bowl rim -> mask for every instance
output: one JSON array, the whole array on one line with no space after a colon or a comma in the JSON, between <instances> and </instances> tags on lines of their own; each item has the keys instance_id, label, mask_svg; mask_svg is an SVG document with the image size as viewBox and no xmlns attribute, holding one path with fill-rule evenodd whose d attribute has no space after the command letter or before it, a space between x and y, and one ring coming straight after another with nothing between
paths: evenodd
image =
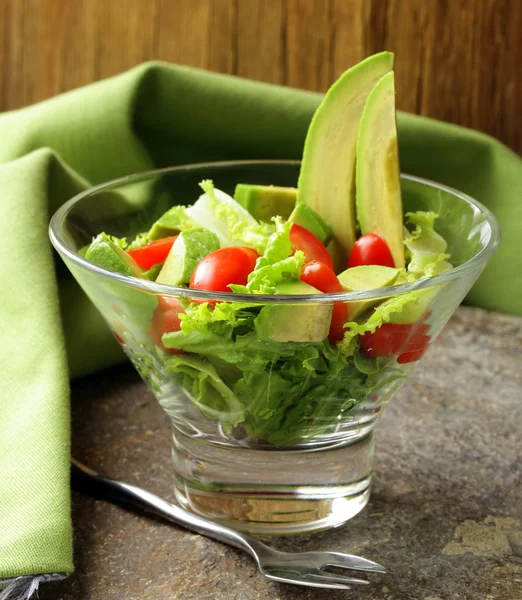
<instances>
[{"instance_id":1,"label":"bowl rim","mask_svg":"<svg viewBox=\"0 0 522 600\"><path fill-rule=\"evenodd\" d=\"M308 303L319 304L341 301L346 302L351 301L355 302L380 298L387 298L440 285L462 277L476 268L482 267L494 253L500 242L500 227L493 213L481 203L470 196L451 187L423 178L401 173L401 179L419 183L451 194L472 205L474 209L479 211L488 223L490 228L489 238L486 244L478 253L462 264L441 274L416 281L382 288L356 292L343 292L313 295L287 295L245 294L200 290L168 285L109 271L85 259L64 240L60 232L64 220L75 205L87 196L102 190L167 174L206 168L222 168L244 166L267 166L286 165L296 167L302 163L298 160L270 159L261 160L242 160L195 163L145 171L110 180L87 189L76 195L62 205L53 215L49 224L49 235L51 242L57 251L81 269L132 288L159 295L210 301L214 300L244 302L255 304L281 303L286 304L303 304Z\"/></svg>"}]
</instances>

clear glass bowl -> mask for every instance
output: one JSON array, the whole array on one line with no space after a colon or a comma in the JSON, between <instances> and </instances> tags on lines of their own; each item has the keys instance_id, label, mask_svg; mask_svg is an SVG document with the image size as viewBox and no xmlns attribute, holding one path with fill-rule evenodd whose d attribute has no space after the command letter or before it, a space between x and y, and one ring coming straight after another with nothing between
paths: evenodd
<instances>
[{"instance_id":1,"label":"clear glass bowl","mask_svg":"<svg viewBox=\"0 0 522 600\"><path fill-rule=\"evenodd\" d=\"M300 163L291 161L244 161L183 166L130 176L91 189L73 198L56 212L50 223L50 239L78 282L122 344L123 349L172 421L175 494L181 505L194 512L258 534L299 533L338 526L357 514L368 503L373 455L373 429L383 409L408 376L418 361L402 364L396 360L405 351L398 339L395 355L384 362L365 359L359 354L340 362L328 351L328 343L302 346L267 345L254 335L244 336L240 328L234 332L234 352L222 351L203 341L196 354L169 354L153 343L147 331L155 310L168 297L196 301L249 302L244 318L253 319L267 307L284 325L307 314L312 319L323 318L337 301L348 304L348 310L365 301L371 306L387 298L417 292L415 303L421 305L421 326L433 341L472 286L500 242L497 222L488 210L470 197L441 185L410 176L401 176L404 210L432 210L438 213L437 230L447 241L454 269L435 277L406 284L364 292L311 296L258 296L197 291L163 285L110 272L84 260L80 250L102 231L128 239L145 230L174 204L191 204L200 196L199 181L212 178L216 187L232 194L237 183L296 186Z\"/></svg>"}]
</instances>

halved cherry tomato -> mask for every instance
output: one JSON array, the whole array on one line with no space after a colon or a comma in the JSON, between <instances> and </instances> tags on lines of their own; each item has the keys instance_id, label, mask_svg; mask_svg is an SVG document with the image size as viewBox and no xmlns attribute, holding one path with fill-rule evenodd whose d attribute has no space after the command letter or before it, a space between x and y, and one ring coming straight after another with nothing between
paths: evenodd
<instances>
[{"instance_id":1,"label":"halved cherry tomato","mask_svg":"<svg viewBox=\"0 0 522 600\"><path fill-rule=\"evenodd\" d=\"M324 293L335 293L342 292L343 288L333 270L323 263L318 261L311 261L304 265L300 276L301 280ZM342 302L336 302L333 306L332 315L329 333L329 340L332 344L343 339L344 335L344 325L348 320L348 308L346 304Z\"/></svg>"},{"instance_id":2,"label":"halved cherry tomato","mask_svg":"<svg viewBox=\"0 0 522 600\"><path fill-rule=\"evenodd\" d=\"M333 271L334 267L332 259L327 249L318 238L306 229L296 224L292 224L290 231L290 240L294 249L303 251L307 262L312 261L318 261L323 263Z\"/></svg>"},{"instance_id":3,"label":"halved cherry tomato","mask_svg":"<svg viewBox=\"0 0 522 600\"><path fill-rule=\"evenodd\" d=\"M130 250L127 252L141 268L147 270L155 265L165 261L177 237L176 235L150 242L141 247Z\"/></svg>"},{"instance_id":4,"label":"halved cherry tomato","mask_svg":"<svg viewBox=\"0 0 522 600\"><path fill-rule=\"evenodd\" d=\"M374 233L368 233L358 238L353 247L349 257L348 268L366 265L379 265L393 268L395 266L392 255L386 242L382 237Z\"/></svg>"},{"instance_id":5,"label":"halved cherry tomato","mask_svg":"<svg viewBox=\"0 0 522 600\"><path fill-rule=\"evenodd\" d=\"M374 333L367 333L359 338L361 351L370 358L398 356L398 362L402 364L416 360L419 360L428 348L430 342L430 338L428 334L431 326L421 321L413 324L399 324L385 323L378 328Z\"/></svg>"},{"instance_id":6,"label":"halved cherry tomato","mask_svg":"<svg viewBox=\"0 0 522 600\"><path fill-rule=\"evenodd\" d=\"M152 341L164 351L171 354L183 353L182 349L166 348L161 339L164 334L181 330L181 323L178 315L184 311L179 300L175 298L159 296L158 299L158 304L152 316L151 321L147 329L147 332Z\"/></svg>"},{"instance_id":7,"label":"halved cherry tomato","mask_svg":"<svg viewBox=\"0 0 522 600\"><path fill-rule=\"evenodd\" d=\"M256 261L259 255L255 250L247 247L225 247L213 252L209 254L200 261L193 272L189 287L193 289L207 290L225 292L231 292L228 284L233 284L246 285L249 275L254 269Z\"/></svg>"}]
</instances>

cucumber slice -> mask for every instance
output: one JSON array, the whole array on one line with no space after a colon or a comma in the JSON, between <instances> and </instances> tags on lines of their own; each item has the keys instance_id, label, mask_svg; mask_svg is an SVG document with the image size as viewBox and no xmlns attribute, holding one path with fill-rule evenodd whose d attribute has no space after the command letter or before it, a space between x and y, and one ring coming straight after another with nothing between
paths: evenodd
<instances>
[{"instance_id":1,"label":"cucumber slice","mask_svg":"<svg viewBox=\"0 0 522 600\"><path fill-rule=\"evenodd\" d=\"M177 286L189 283L193 272L199 262L206 256L212 252L220 248L219 240L215 234L208 230L203 228L193 228L180 233L172 247L156 280L159 283Z\"/></svg>"}]
</instances>

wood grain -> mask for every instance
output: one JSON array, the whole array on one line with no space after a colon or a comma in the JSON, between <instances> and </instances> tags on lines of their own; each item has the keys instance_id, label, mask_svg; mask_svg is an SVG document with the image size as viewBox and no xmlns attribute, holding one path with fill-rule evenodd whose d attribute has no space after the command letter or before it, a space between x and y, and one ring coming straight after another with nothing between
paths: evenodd
<instances>
[{"instance_id":1,"label":"wood grain","mask_svg":"<svg viewBox=\"0 0 522 600\"><path fill-rule=\"evenodd\" d=\"M16 109L76 87L115 74L149 59L165 60L274 83L323 91L348 67L369 54L388 48L396 53L398 108L486 131L522 154L522 0L147 0L0 0L0 110Z\"/></svg>"}]
</instances>

